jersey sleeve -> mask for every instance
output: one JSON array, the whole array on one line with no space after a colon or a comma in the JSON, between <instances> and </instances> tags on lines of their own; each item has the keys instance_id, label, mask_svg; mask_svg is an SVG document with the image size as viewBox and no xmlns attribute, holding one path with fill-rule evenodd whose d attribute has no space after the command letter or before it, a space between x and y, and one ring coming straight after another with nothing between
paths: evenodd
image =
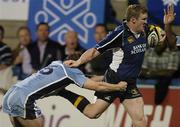
<instances>
[{"instance_id":1,"label":"jersey sleeve","mask_svg":"<svg viewBox=\"0 0 180 127\"><path fill-rule=\"evenodd\" d=\"M101 53L102 53L107 50L119 47L123 46L122 45L122 37L123 33L124 29L123 31L123 26L121 25L122 26L118 26L115 30L108 33L106 37L97 44L96 43L95 48Z\"/></svg>"},{"instance_id":2,"label":"jersey sleeve","mask_svg":"<svg viewBox=\"0 0 180 127\"><path fill-rule=\"evenodd\" d=\"M180 36L176 36L177 41L176 39L176 45L179 46L180 46Z\"/></svg>"},{"instance_id":3,"label":"jersey sleeve","mask_svg":"<svg viewBox=\"0 0 180 127\"><path fill-rule=\"evenodd\" d=\"M76 83L79 87L83 87L87 79L87 77L85 77L85 76L80 70L79 73L75 76L78 78L75 78L75 85Z\"/></svg>"},{"instance_id":4,"label":"jersey sleeve","mask_svg":"<svg viewBox=\"0 0 180 127\"><path fill-rule=\"evenodd\" d=\"M86 76L85 78L85 74L84 76L83 71L82 73L79 69L75 68L66 68L66 70L68 78L70 78L74 83L75 84L80 87L83 87L85 82L86 82L87 78Z\"/></svg>"}]
</instances>

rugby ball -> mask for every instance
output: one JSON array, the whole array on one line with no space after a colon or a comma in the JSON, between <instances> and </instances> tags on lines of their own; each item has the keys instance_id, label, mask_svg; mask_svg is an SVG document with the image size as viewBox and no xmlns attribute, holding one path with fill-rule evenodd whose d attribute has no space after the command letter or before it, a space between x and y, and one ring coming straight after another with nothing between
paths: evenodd
<instances>
[{"instance_id":1,"label":"rugby ball","mask_svg":"<svg viewBox=\"0 0 180 127\"><path fill-rule=\"evenodd\" d=\"M151 26L150 26L147 38L148 43L149 47L155 47L159 42L164 41L165 37L165 31L161 28L159 26L155 26L153 25Z\"/></svg>"}]
</instances>

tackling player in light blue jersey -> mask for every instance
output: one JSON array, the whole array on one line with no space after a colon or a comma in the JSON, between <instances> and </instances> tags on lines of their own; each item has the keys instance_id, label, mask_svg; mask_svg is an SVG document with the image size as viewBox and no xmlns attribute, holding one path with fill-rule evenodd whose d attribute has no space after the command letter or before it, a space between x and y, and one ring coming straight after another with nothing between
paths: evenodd
<instances>
[{"instance_id":1,"label":"tackling player in light blue jersey","mask_svg":"<svg viewBox=\"0 0 180 127\"><path fill-rule=\"evenodd\" d=\"M120 82L116 84L111 84L103 82L97 82L90 79L86 77L85 76L79 69L74 68L70 68L66 66L60 61L54 61L48 66L42 69L41 70L22 81L12 86L5 95L3 99L3 102L2 109L5 113L9 114L12 122L15 127L43 127L44 120L43 122L43 120L41 111L37 106L35 102L36 100L41 99L45 97L53 95L57 92L61 92L63 88L72 83L76 84L77 86L92 90L108 92L111 91L118 91L126 89L127 82ZM82 103L86 103L86 100L83 101L83 97L82 99L81 97Z\"/></svg>"}]
</instances>

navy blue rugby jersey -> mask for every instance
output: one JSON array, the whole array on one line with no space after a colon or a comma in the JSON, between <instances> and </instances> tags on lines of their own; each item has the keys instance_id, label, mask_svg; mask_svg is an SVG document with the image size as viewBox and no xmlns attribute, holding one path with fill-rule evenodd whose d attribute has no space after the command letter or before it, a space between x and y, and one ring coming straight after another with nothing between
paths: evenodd
<instances>
[{"instance_id":1,"label":"navy blue rugby jersey","mask_svg":"<svg viewBox=\"0 0 180 127\"><path fill-rule=\"evenodd\" d=\"M144 32L140 33L136 38L134 34L133 34L125 23L121 24L123 25L118 26L115 30L111 32L101 41L94 47L101 53L105 52L107 50L113 49L113 54L112 63L110 64L110 68L116 72L120 80L135 79L137 78L141 69L141 64L142 66L145 51L147 47L147 42L146 33Z\"/></svg>"}]
</instances>

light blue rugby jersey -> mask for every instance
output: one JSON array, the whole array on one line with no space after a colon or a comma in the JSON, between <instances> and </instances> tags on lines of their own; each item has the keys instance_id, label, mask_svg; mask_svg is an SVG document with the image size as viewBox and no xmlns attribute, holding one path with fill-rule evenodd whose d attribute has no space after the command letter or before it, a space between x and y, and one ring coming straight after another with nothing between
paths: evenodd
<instances>
[{"instance_id":1,"label":"light blue rugby jersey","mask_svg":"<svg viewBox=\"0 0 180 127\"><path fill-rule=\"evenodd\" d=\"M11 116L15 117L18 116L25 118L30 117L31 115L31 111L29 111L29 107L34 109L33 115L34 114L33 118L38 118L38 116L42 114L41 113L40 109L36 106L35 101L41 98L48 96L63 86L67 86L71 83L75 83L77 86L82 87L87 79L84 75L79 69L66 67L67 66L63 65L61 61L54 61L48 66L42 69L36 73L22 81L12 86L5 95L3 99L3 111Z\"/></svg>"},{"instance_id":2,"label":"light blue rugby jersey","mask_svg":"<svg viewBox=\"0 0 180 127\"><path fill-rule=\"evenodd\" d=\"M27 94L31 93L35 93L45 88L49 87L53 85L57 87L58 88L62 86L60 85L68 85L71 83L75 83L77 86L82 87L87 79L85 76L79 69L75 68L70 68L64 65L63 65L61 61L54 61L48 66L42 69L36 73L22 81L14 85L17 87L18 87ZM66 80L68 81L65 81Z\"/></svg>"}]
</instances>

